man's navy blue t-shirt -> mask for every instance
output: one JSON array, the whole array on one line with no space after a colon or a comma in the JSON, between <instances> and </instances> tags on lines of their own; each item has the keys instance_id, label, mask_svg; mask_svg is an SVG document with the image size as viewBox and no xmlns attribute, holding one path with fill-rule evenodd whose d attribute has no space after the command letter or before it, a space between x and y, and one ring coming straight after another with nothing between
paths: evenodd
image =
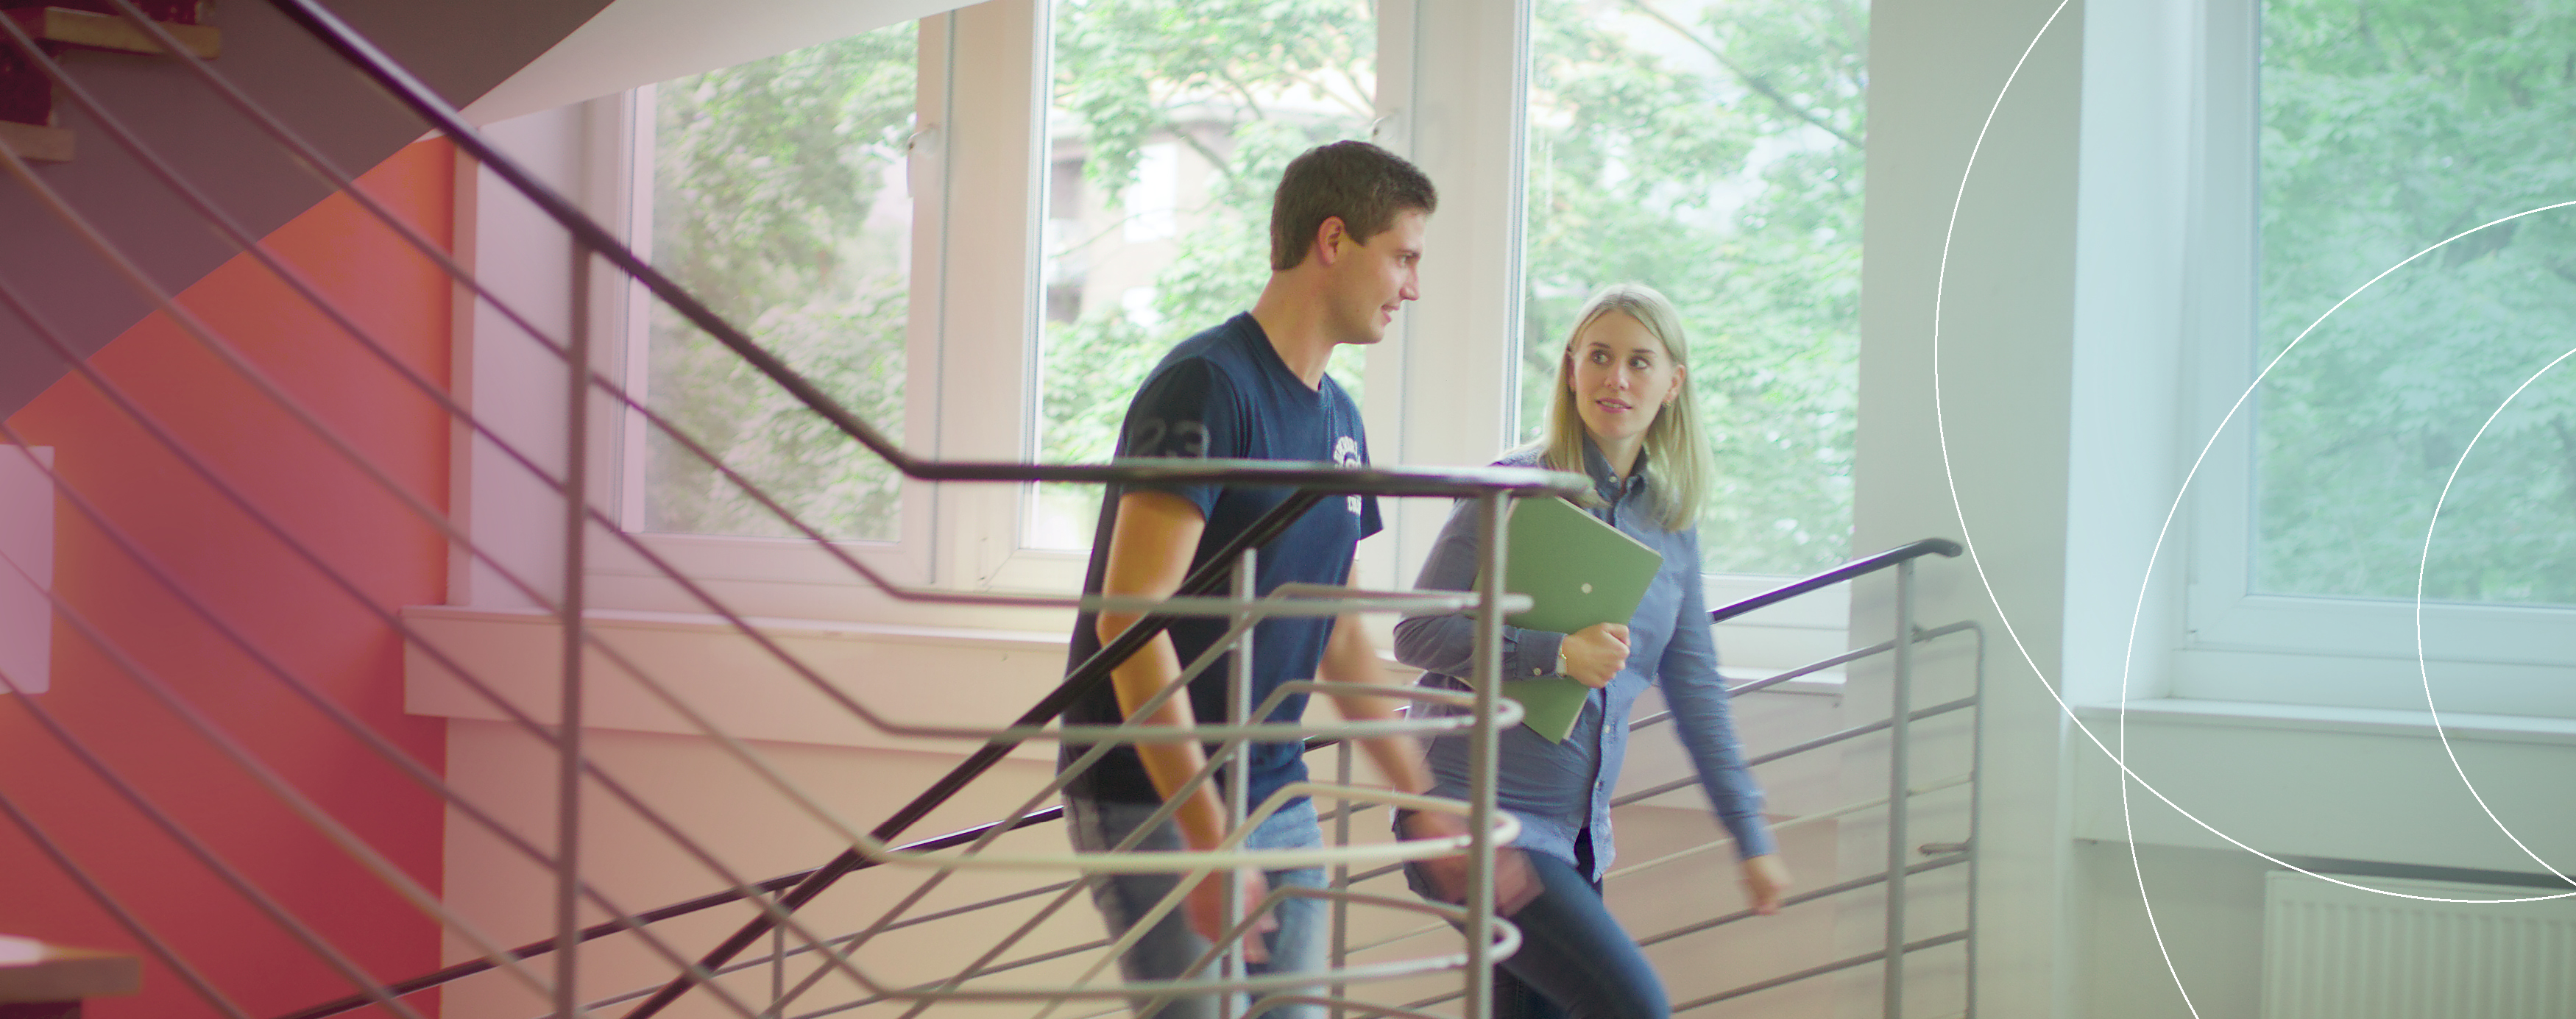
<instances>
[{"instance_id":1,"label":"man's navy blue t-shirt","mask_svg":"<svg viewBox=\"0 0 2576 1019\"><path fill-rule=\"evenodd\" d=\"M1240 314L1181 343L1154 369L1131 402L1116 455L1330 462L1353 468L1368 463L1362 420L1352 399L1327 375L1318 390L1309 388L1287 368L1252 315ZM1284 583L1344 584L1357 541L1382 529L1374 496L1326 497L1257 555L1257 589L1265 594ZM1328 617L1269 619L1258 624L1253 633L1253 700L1255 708L1282 682L1314 677L1334 620ZM1291 494L1289 488L1198 484L1142 486L1177 494L1197 506L1207 521L1190 567L1195 572L1210 555ZM1161 801L1132 746L1116 747L1067 786L1068 793L1097 800L1148 803ZM1306 774L1299 745L1293 742L1252 745L1250 795L1253 804ZM1230 661L1221 659L1199 675L1188 691L1195 716L1203 725L1223 722ZM1223 635L1223 618L1184 618L1169 630L1184 667ZM1076 701L1063 715L1067 724L1116 724L1124 718L1112 686L1104 682L1093 694ZM1099 592L1120 488L1112 485L1104 497L1084 591ZM1085 612L1073 630L1068 668L1078 666L1101 647L1092 613ZM1292 722L1301 719L1306 697L1286 697L1266 720ZM1088 747L1067 744L1059 760L1067 764Z\"/></svg>"}]
</instances>

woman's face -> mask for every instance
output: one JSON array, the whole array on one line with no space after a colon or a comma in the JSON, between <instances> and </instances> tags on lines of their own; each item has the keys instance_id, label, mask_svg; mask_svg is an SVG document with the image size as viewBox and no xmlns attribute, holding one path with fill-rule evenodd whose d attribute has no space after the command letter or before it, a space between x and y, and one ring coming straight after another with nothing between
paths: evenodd
<instances>
[{"instance_id":1,"label":"woman's face","mask_svg":"<svg viewBox=\"0 0 2576 1019\"><path fill-rule=\"evenodd\" d=\"M1573 362L1567 380L1580 417L1593 439L1609 453L1641 441L1661 409L1679 395L1685 372L1654 335L1630 315L1614 312L1597 317L1573 338L1568 355Z\"/></svg>"}]
</instances>

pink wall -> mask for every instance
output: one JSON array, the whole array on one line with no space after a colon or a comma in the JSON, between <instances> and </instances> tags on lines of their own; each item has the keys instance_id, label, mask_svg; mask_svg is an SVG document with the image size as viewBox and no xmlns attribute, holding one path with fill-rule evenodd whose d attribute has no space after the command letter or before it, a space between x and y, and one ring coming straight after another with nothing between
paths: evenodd
<instances>
[{"instance_id":1,"label":"pink wall","mask_svg":"<svg viewBox=\"0 0 2576 1019\"><path fill-rule=\"evenodd\" d=\"M257 645L432 770L443 770L443 721L403 714L400 642L382 623L195 475L86 382L68 375L8 421L29 443L55 446L61 474ZM151 697L108 656L58 619L51 692L34 698L145 793L379 979L411 976L437 966L439 931ZM423 886L438 890L442 808L434 796L409 781L189 611L68 502L57 503L56 590L125 652L161 674L266 762ZM443 601L445 546L439 535L162 315L120 336L90 362L383 608ZM0 698L0 786L120 898L251 1015L274 1015L354 989L115 794L39 725L17 698ZM437 408L244 255L187 289L181 301L386 473L432 507L447 503L448 424ZM450 291L444 277L344 196L334 196L278 229L268 242L420 374L448 378ZM0 822L0 932L143 954L141 947L14 826ZM444 141L412 144L364 176L360 184L443 245L451 232L454 154ZM94 1002L97 1017L215 1015L173 973L148 958L142 995Z\"/></svg>"}]
</instances>

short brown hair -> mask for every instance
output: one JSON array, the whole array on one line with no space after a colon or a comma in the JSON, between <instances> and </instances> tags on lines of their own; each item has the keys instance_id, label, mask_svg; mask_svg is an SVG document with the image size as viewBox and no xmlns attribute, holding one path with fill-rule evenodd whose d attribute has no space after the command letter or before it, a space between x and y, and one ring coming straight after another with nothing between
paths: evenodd
<instances>
[{"instance_id":1,"label":"short brown hair","mask_svg":"<svg viewBox=\"0 0 2576 1019\"><path fill-rule=\"evenodd\" d=\"M1427 177L1408 161L1380 147L1364 141L1342 141L1319 146L1298 156L1287 165L1275 194L1271 222L1271 265L1280 272L1302 264L1324 219L1339 217L1352 240L1363 244L1407 211L1434 212L1437 201L1436 191Z\"/></svg>"}]
</instances>

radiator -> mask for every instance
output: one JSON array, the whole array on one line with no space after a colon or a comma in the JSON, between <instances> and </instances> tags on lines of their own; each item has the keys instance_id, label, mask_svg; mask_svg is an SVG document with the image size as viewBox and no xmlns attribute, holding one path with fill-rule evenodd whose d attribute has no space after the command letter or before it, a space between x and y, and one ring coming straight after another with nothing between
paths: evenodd
<instances>
[{"instance_id":1,"label":"radiator","mask_svg":"<svg viewBox=\"0 0 2576 1019\"><path fill-rule=\"evenodd\" d=\"M2293 872L2273 871L2265 890L2262 1019L2576 1019L2576 898L2531 903L2478 905L2415 901L2348 889ZM2461 899L2517 898L2551 893L2545 889L2398 879L2346 877L2356 883L2406 894Z\"/></svg>"}]
</instances>

